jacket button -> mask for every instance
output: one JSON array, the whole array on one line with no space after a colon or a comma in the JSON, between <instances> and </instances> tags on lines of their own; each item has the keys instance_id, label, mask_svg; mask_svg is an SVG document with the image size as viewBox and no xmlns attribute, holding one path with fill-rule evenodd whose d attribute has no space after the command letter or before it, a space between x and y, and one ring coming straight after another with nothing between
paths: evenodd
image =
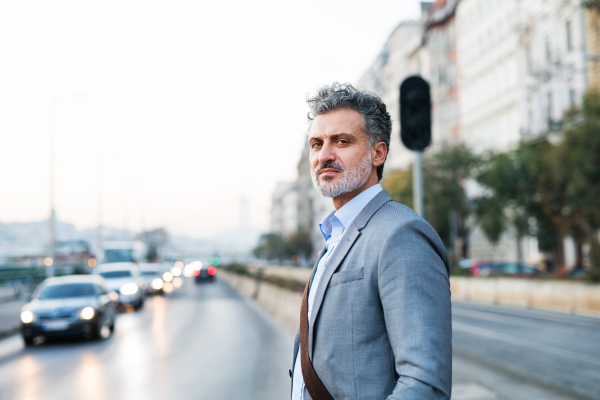
<instances>
[{"instance_id":1,"label":"jacket button","mask_svg":"<svg viewBox=\"0 0 600 400\"><path fill-rule=\"evenodd\" d=\"M292 372L290 368L289 373L290 378L292 378Z\"/></svg>"}]
</instances>

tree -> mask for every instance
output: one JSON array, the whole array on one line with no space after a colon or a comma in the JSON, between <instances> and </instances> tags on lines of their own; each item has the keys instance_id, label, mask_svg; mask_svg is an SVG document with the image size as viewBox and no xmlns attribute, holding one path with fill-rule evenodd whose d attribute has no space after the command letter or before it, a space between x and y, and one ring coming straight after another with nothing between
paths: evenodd
<instances>
[{"instance_id":1,"label":"tree","mask_svg":"<svg viewBox=\"0 0 600 400\"><path fill-rule=\"evenodd\" d=\"M468 244L468 218L472 212L472 208L466 194L464 184L470 178L478 166L480 161L464 144L445 148L426 157L424 161L424 196L425 218L436 230L447 247L452 248L456 256L461 257L466 255ZM381 184L388 192L393 200L412 207L412 174L410 169L389 171Z\"/></svg>"},{"instance_id":2,"label":"tree","mask_svg":"<svg viewBox=\"0 0 600 400\"><path fill-rule=\"evenodd\" d=\"M569 216L571 223L571 229L578 248L578 257L580 257L582 243L586 241L591 245L591 255L592 270L589 276L596 280L600 280L600 244L598 238L598 231L600 227L600 91L591 91L585 94L581 107L572 108L565 116L565 123L569 127L565 130L559 158L561 171L568 171L568 176L565 183L565 195L568 201L568 207L562 211Z\"/></svg>"},{"instance_id":3,"label":"tree","mask_svg":"<svg viewBox=\"0 0 600 400\"><path fill-rule=\"evenodd\" d=\"M287 260L294 256L304 256L305 259L309 259L312 253L312 240L308 231L300 230L285 238L281 234L272 233L268 233L261 236L258 246L253 249L254 256L258 258L270 260Z\"/></svg>"},{"instance_id":4,"label":"tree","mask_svg":"<svg viewBox=\"0 0 600 400\"><path fill-rule=\"evenodd\" d=\"M259 241L259 245L253 249L253 254L258 258L270 260L287 258L287 255L289 252L287 248L287 244L281 235L274 233L268 233L262 235Z\"/></svg>"},{"instance_id":5,"label":"tree","mask_svg":"<svg viewBox=\"0 0 600 400\"><path fill-rule=\"evenodd\" d=\"M545 167L543 155L544 149L548 147L548 143L538 143L533 145L521 144L517 150L496 154L489 154L486 158L486 163L477 177L477 182L487 190L481 197L475 199L476 211L476 219L487 238L493 243L497 243L502 233L510 226L515 231L518 262L522 261L521 239L529 233L529 221L531 217L540 217L539 207L536 201L538 197L538 185L540 173Z\"/></svg>"},{"instance_id":6,"label":"tree","mask_svg":"<svg viewBox=\"0 0 600 400\"><path fill-rule=\"evenodd\" d=\"M465 183L474 176L481 162L480 156L475 155L466 145L462 144L445 148L424 159L424 195L425 219L435 228L447 247L451 248L456 257L466 257L468 250L468 238L470 229L469 218L473 210L471 202L467 195L465 188Z\"/></svg>"},{"instance_id":7,"label":"tree","mask_svg":"<svg viewBox=\"0 0 600 400\"><path fill-rule=\"evenodd\" d=\"M290 257L295 256L302 256L306 259L310 259L313 250L312 241L311 237L310 232L303 230L299 230L290 236L286 241L287 245L287 249L290 254L288 254Z\"/></svg>"}]
</instances>

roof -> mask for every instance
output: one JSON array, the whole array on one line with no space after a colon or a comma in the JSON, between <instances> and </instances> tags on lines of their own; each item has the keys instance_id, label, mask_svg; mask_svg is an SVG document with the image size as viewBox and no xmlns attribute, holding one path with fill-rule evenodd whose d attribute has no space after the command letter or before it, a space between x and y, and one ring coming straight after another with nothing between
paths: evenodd
<instances>
[{"instance_id":1,"label":"roof","mask_svg":"<svg viewBox=\"0 0 600 400\"><path fill-rule=\"evenodd\" d=\"M103 282L104 278L100 276L96 275L68 275L64 276L47 278L44 282L45 285L50 285L72 283L98 283Z\"/></svg>"},{"instance_id":2,"label":"roof","mask_svg":"<svg viewBox=\"0 0 600 400\"><path fill-rule=\"evenodd\" d=\"M128 270L137 269L137 265L135 263L131 262L114 262L116 263L111 263L101 264L97 266L94 268L94 272L99 271L115 271Z\"/></svg>"}]
</instances>

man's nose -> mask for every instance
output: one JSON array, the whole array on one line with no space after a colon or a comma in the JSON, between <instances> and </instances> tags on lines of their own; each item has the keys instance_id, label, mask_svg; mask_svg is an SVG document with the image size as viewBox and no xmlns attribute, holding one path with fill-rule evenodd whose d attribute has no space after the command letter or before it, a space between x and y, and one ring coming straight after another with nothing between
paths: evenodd
<instances>
[{"instance_id":1,"label":"man's nose","mask_svg":"<svg viewBox=\"0 0 600 400\"><path fill-rule=\"evenodd\" d=\"M324 143L322 148L320 152L319 153L319 162L322 164L329 162L332 162L336 160L336 157L334 149L330 144L326 143Z\"/></svg>"}]
</instances>

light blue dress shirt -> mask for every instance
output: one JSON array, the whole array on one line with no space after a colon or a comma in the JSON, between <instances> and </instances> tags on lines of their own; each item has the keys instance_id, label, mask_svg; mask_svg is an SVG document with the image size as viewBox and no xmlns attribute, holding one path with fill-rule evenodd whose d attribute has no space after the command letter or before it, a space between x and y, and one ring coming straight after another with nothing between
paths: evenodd
<instances>
[{"instance_id":1,"label":"light blue dress shirt","mask_svg":"<svg viewBox=\"0 0 600 400\"><path fill-rule=\"evenodd\" d=\"M308 301L308 317L310 322L311 313L315 295L319 285L321 277L327 266L327 261L334 252L336 247L344 232L365 207L382 189L381 184L376 184L357 195L340 209L329 214L319 225L322 234L326 242L327 253L320 260L309 292ZM302 400L305 388L300 361L300 350L299 350L295 361L293 381L292 400Z\"/></svg>"}]
</instances>

